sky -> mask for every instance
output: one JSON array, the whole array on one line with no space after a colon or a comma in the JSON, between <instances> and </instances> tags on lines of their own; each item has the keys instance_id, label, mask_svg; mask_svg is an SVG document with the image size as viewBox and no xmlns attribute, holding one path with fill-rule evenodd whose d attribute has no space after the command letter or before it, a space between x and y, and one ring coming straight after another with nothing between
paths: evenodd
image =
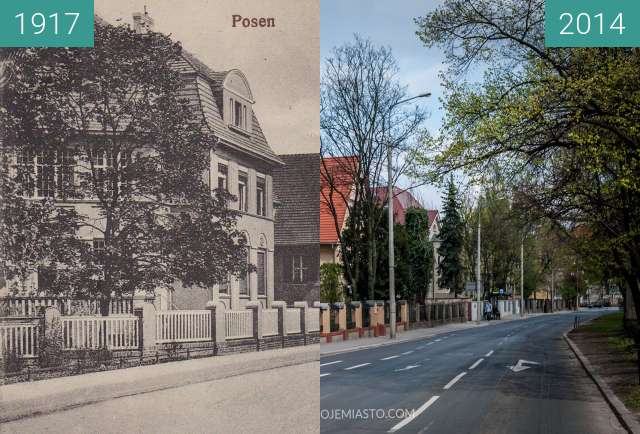
<instances>
[{"instance_id":1,"label":"sky","mask_svg":"<svg viewBox=\"0 0 640 434\"><path fill-rule=\"evenodd\" d=\"M214 70L240 69L247 76L255 101L254 109L267 139L273 150L279 154L319 152L319 71L318 64L320 44L319 35L319 0L190 0L186 1L166 0L95 0L95 12L112 24L123 23L132 24L132 12L142 12L145 4L150 15L155 20L155 30L164 33L181 42L184 48L195 55ZM232 18L234 14L249 18L274 17L276 26L272 28L245 28L232 26Z\"/></svg>"},{"instance_id":2,"label":"sky","mask_svg":"<svg viewBox=\"0 0 640 434\"><path fill-rule=\"evenodd\" d=\"M438 132L442 118L442 111L439 99L442 95L442 89L438 75L440 70L444 69L442 62L444 56L439 50L425 48L415 34L417 27L414 22L414 18L422 16L440 4L442 0L321 0L321 40L320 53L322 62L330 55L333 47L342 45L346 42L351 42L355 33L371 40L376 44L390 47L399 66L399 80L402 85L406 85L408 96L412 96L426 92L432 92L431 98L415 100L430 114L424 126L434 135ZM412 192L426 207L441 209L441 192L432 186L418 187ZM402 178L400 187L407 187L413 182Z\"/></svg>"}]
</instances>

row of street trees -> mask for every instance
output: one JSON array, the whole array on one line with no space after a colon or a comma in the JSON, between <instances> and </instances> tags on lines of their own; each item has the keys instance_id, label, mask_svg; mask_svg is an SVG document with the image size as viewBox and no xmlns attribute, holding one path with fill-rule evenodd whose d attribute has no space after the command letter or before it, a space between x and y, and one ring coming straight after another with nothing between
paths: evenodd
<instances>
[{"instance_id":1,"label":"row of street trees","mask_svg":"<svg viewBox=\"0 0 640 434\"><path fill-rule=\"evenodd\" d=\"M439 46L446 54L447 69L442 76L446 91L443 101L446 114L440 137L423 142L422 163L430 168L427 174L436 177L461 170L477 181L498 166L514 209L521 211L525 238L532 233L531 227L550 228L546 250L552 250L556 239L565 240L575 254L576 282L579 286L581 264L604 280L618 279L629 292L636 311L640 311L640 135L637 127L640 123L640 50L636 48L545 48L544 43L544 1L522 0L446 0L440 7L416 20L419 38L429 47ZM483 78L474 84L465 80L465 73L473 68L483 70ZM640 343L640 332L635 329L636 342ZM555 263L551 254L548 263Z\"/></svg>"},{"instance_id":2,"label":"row of street trees","mask_svg":"<svg viewBox=\"0 0 640 434\"><path fill-rule=\"evenodd\" d=\"M247 271L245 241L236 227L238 213L227 206L231 195L219 189L212 192L203 176L209 165L209 153L217 141L206 126L201 113L183 98L181 75L172 65L180 60L181 46L161 33L138 34L124 25L114 26L95 20L95 49L64 48L20 49L3 51L3 73L0 112L0 137L2 141L2 163L0 197L0 261L6 281L17 291L32 272L39 270L42 282L47 281L46 292L84 299L100 299L102 315L107 315L110 297L153 291L158 287L171 285L176 281L205 288ZM84 241L89 232L100 242Z\"/></svg>"}]
</instances>

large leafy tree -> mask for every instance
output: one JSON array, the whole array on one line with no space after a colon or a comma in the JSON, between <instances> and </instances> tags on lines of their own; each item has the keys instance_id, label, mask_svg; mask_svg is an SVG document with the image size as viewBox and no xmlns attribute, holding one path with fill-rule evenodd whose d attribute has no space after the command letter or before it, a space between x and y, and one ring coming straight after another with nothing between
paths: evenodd
<instances>
[{"instance_id":1,"label":"large leafy tree","mask_svg":"<svg viewBox=\"0 0 640 434\"><path fill-rule=\"evenodd\" d=\"M623 278L632 296L636 311L640 311L640 150L640 50L636 48L593 48L549 49L544 46L544 2L540 0L446 0L436 10L416 20L419 38L428 46L439 46L445 50L448 69L444 77L447 94L445 100L446 117L440 140L430 143L435 149L425 149L425 156L438 151L434 169L438 173L464 168L472 174L481 174L488 165L498 164L509 176L530 209L565 227L587 226L605 242L614 259L613 265ZM460 78L470 68L484 68L483 78L477 83L470 83ZM640 342L639 330L635 341Z\"/></svg>"},{"instance_id":2,"label":"large leafy tree","mask_svg":"<svg viewBox=\"0 0 640 434\"><path fill-rule=\"evenodd\" d=\"M460 207L457 188L454 183L453 177L450 177L446 188L447 190L446 194L443 198L443 208L444 216L441 222L441 229L439 234L440 242L438 252L442 259L439 265L440 276L439 285L452 290L456 296L463 290L463 275L464 271L461 259L463 238L462 222L459 211Z\"/></svg>"},{"instance_id":3,"label":"large leafy tree","mask_svg":"<svg viewBox=\"0 0 640 434\"><path fill-rule=\"evenodd\" d=\"M5 151L17 155L16 178L26 196L44 196L81 209L81 203L88 203L97 215L89 219L86 212L77 214L78 237L100 238L100 242L84 258L84 267L75 266L76 280L74 286L53 285L51 291L64 291L70 296L100 299L102 313L107 314L109 297L141 291L153 292L156 287L179 282L205 287L247 271L244 239L236 227L238 213L227 206L230 196L226 191L210 189L205 175L215 138L205 124L202 115L182 97L182 77L173 65L180 60L181 46L160 33L139 34L124 26L113 26L97 20L95 24L95 47L91 49L25 49L15 52L8 66L1 115Z\"/></svg>"},{"instance_id":4,"label":"large leafy tree","mask_svg":"<svg viewBox=\"0 0 640 434\"><path fill-rule=\"evenodd\" d=\"M323 166L321 177L323 195L322 199L332 216L339 235L345 276L355 293L363 294L358 285L366 283L366 298L373 298L381 270L378 266L380 254L388 247L378 242L378 232L383 223L378 188L387 183L387 148L391 147L395 158L391 182L395 184L414 160L406 157L412 153L426 113L417 107L404 106L400 104L407 96L407 90L397 79L398 65L389 48L376 46L370 41L356 36L353 41L335 48L325 61L322 70L320 119ZM337 210L346 205L350 222L340 231L343 215ZM348 242L358 242L352 246L344 248Z\"/></svg>"}]
</instances>

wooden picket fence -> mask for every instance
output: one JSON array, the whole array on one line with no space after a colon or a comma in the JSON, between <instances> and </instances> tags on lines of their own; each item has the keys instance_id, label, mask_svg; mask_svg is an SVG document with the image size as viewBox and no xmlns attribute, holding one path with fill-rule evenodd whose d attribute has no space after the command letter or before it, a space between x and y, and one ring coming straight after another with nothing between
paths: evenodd
<instances>
[{"instance_id":1,"label":"wooden picket fence","mask_svg":"<svg viewBox=\"0 0 640 434\"><path fill-rule=\"evenodd\" d=\"M253 336L253 311L248 309L246 310L240 310L236 311L232 310L225 311L225 335L227 339L233 339L248 338Z\"/></svg>"},{"instance_id":2,"label":"wooden picket fence","mask_svg":"<svg viewBox=\"0 0 640 434\"><path fill-rule=\"evenodd\" d=\"M42 307L55 307L60 311L62 315L71 315L74 304L80 306L86 309L92 314L99 314L99 302L96 300L82 300L60 297L47 297L43 296L25 297L18 297L11 296L0 298L0 303L5 305L9 309L14 312L14 316L35 316L39 314ZM110 315L121 314L133 315L133 299L130 297L126 298L115 298L111 300L109 313Z\"/></svg>"},{"instance_id":3,"label":"wooden picket fence","mask_svg":"<svg viewBox=\"0 0 640 434\"><path fill-rule=\"evenodd\" d=\"M27 358L36 357L38 349L38 340L40 324L39 320L35 320L26 318L22 318L14 321L6 321L0 322L0 360L9 354L13 354Z\"/></svg>"},{"instance_id":4,"label":"wooden picket fence","mask_svg":"<svg viewBox=\"0 0 640 434\"><path fill-rule=\"evenodd\" d=\"M190 342L207 341L211 340L211 313L207 310L177 310L173 311L158 311L156 314L156 343L181 342Z\"/></svg>"},{"instance_id":5,"label":"wooden picket fence","mask_svg":"<svg viewBox=\"0 0 640 434\"><path fill-rule=\"evenodd\" d=\"M67 316L61 317L63 337L63 349L89 349L106 348L114 350L129 349L137 349L139 346L139 319L135 316L114 316L110 317L94 316Z\"/></svg>"}]
</instances>

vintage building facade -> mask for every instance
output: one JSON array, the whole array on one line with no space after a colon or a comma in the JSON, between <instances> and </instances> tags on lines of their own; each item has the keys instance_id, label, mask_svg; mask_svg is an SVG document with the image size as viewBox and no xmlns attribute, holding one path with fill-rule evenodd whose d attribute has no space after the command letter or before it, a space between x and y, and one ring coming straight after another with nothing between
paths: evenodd
<instances>
[{"instance_id":1,"label":"vintage building facade","mask_svg":"<svg viewBox=\"0 0 640 434\"><path fill-rule=\"evenodd\" d=\"M156 306L161 309L202 309L210 300L227 309L241 309L250 301L258 301L266 307L274 298L274 216L272 171L283 164L269 146L253 109L255 101L247 79L241 70L213 71L187 51L183 51L181 61L172 66L181 73L184 85L182 92L202 116L216 140L207 157L209 161L208 170L202 175L211 189L225 188L237 198L230 205L242 213L237 223L249 246L247 260L256 270L240 278L230 278L228 282L209 288L188 288L178 284L171 288L158 288L156 292ZM57 205L64 207L72 206L97 228L101 226L100 211L95 200L58 199L59 180L66 176L73 181L74 163L58 164L62 156L58 155L56 165L44 162L44 156L34 156L28 161L22 161L17 157L17 164L32 164L36 179L32 198L55 197ZM101 246L101 232L86 225L79 233L80 238L89 242L98 250ZM153 27L153 21L146 12L134 14L134 30L144 33ZM24 287L31 291L42 291L44 278L35 271ZM114 161L104 154L97 163L107 166ZM61 173L40 170L50 166ZM7 292L6 284L0 293Z\"/></svg>"},{"instance_id":2,"label":"vintage building facade","mask_svg":"<svg viewBox=\"0 0 640 434\"><path fill-rule=\"evenodd\" d=\"M273 174L274 193L278 202L275 219L275 296L277 300L283 300L290 304L296 301L306 301L310 304L319 300L320 232L319 226L320 204L317 199L320 193L320 186L318 181L320 174L320 154L289 154L291 155L280 155L286 166L276 168Z\"/></svg>"}]
</instances>

